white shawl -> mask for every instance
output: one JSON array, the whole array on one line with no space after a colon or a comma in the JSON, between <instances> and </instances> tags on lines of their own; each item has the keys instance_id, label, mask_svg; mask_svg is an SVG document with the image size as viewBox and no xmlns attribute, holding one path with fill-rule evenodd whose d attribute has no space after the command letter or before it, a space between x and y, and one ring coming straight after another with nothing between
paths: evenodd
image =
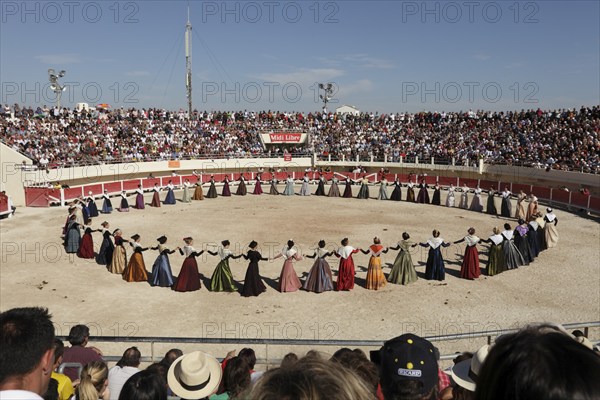
<instances>
[{"instance_id":1,"label":"white shawl","mask_svg":"<svg viewBox=\"0 0 600 400\"><path fill-rule=\"evenodd\" d=\"M349 245L342 247L340 247L337 251L337 252L340 256L341 257L345 259L349 258L352 253L352 252L356 249Z\"/></svg>"},{"instance_id":2,"label":"white shawl","mask_svg":"<svg viewBox=\"0 0 600 400\"><path fill-rule=\"evenodd\" d=\"M503 242L504 238L500 234L496 234L489 237L489 239L496 245L497 245Z\"/></svg>"},{"instance_id":3,"label":"white shawl","mask_svg":"<svg viewBox=\"0 0 600 400\"><path fill-rule=\"evenodd\" d=\"M468 235L464 237L464 238L468 246L473 246L477 244L480 240L480 238L474 235Z\"/></svg>"},{"instance_id":4,"label":"white shawl","mask_svg":"<svg viewBox=\"0 0 600 400\"><path fill-rule=\"evenodd\" d=\"M444 241L444 239L442 238L435 238L431 237L427 242L431 248L436 249L440 246L441 246Z\"/></svg>"},{"instance_id":5,"label":"white shawl","mask_svg":"<svg viewBox=\"0 0 600 400\"><path fill-rule=\"evenodd\" d=\"M507 238L505 239L511 240L513 238L514 232L515 231L510 230L506 230L502 232L502 235Z\"/></svg>"}]
</instances>

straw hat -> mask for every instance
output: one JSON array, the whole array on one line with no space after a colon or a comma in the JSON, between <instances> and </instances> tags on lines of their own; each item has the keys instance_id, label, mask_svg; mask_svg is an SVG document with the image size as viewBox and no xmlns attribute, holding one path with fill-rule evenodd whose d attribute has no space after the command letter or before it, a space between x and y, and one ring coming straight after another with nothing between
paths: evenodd
<instances>
[{"instance_id":1,"label":"straw hat","mask_svg":"<svg viewBox=\"0 0 600 400\"><path fill-rule=\"evenodd\" d=\"M456 384L472 392L475 392L478 376L485 359L489 353L490 345L484 345L474 354L472 358L462 361L454 365L451 370L452 377Z\"/></svg>"},{"instance_id":2,"label":"straw hat","mask_svg":"<svg viewBox=\"0 0 600 400\"><path fill-rule=\"evenodd\" d=\"M215 392L218 388L221 380L222 372L221 367L217 359L210 355L201 351L195 351L184 355L175 360L169 369L167 377L169 387L178 397L189 399L194 399L207 397Z\"/></svg>"}]
</instances>

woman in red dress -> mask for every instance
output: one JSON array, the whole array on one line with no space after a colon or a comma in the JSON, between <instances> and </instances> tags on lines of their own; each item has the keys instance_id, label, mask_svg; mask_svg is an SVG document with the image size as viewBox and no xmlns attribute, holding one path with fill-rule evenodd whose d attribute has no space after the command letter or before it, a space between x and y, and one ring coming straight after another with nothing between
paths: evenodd
<instances>
[{"instance_id":1,"label":"woman in red dress","mask_svg":"<svg viewBox=\"0 0 600 400\"><path fill-rule=\"evenodd\" d=\"M263 192L261 185L261 176L259 175L257 175L255 179L255 185L253 193L255 195L261 195Z\"/></svg>"},{"instance_id":2,"label":"woman in red dress","mask_svg":"<svg viewBox=\"0 0 600 400\"><path fill-rule=\"evenodd\" d=\"M85 223L85 229L77 255L81 258L88 259L95 259L93 240L91 233L94 232L98 232L101 230L95 230L91 229L91 225L92 219L87 219Z\"/></svg>"},{"instance_id":3,"label":"woman in red dress","mask_svg":"<svg viewBox=\"0 0 600 400\"><path fill-rule=\"evenodd\" d=\"M349 245L349 238L344 238L341 242L342 247L341 247L334 253L340 260L338 272L338 277L336 291L349 290L353 289L354 285L355 268L352 255L362 250L356 249Z\"/></svg>"},{"instance_id":4,"label":"woman in red dress","mask_svg":"<svg viewBox=\"0 0 600 400\"><path fill-rule=\"evenodd\" d=\"M479 255L476 245L481 240L475 235L475 229L471 227L468 230L468 235L464 237L464 238L454 242L454 244L465 242L467 244L461 268L461 278L472 280L477 278L480 276Z\"/></svg>"},{"instance_id":5,"label":"woman in red dress","mask_svg":"<svg viewBox=\"0 0 600 400\"><path fill-rule=\"evenodd\" d=\"M189 237L184 238L185 246L179 249L180 254L186 257L184 261L175 285L173 286L173 290L181 292L194 291L201 289L200 276L196 259L197 257L204 253L204 251L197 252L192 246L193 244L193 238Z\"/></svg>"}]
</instances>

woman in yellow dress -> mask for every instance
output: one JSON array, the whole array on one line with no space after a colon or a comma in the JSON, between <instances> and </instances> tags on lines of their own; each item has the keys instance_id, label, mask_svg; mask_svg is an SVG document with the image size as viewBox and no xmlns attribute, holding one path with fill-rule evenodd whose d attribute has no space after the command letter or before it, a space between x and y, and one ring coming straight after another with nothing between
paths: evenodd
<instances>
[{"instance_id":1,"label":"woman in yellow dress","mask_svg":"<svg viewBox=\"0 0 600 400\"><path fill-rule=\"evenodd\" d=\"M378 290L382 288L386 285L387 281L381 267L381 260L380 255L383 253L387 253L388 249L383 247L379 238L375 237L373 240L374 244L370 246L368 250L360 250L365 254L371 254L369 262L366 280L366 289L373 290Z\"/></svg>"},{"instance_id":2,"label":"woman in yellow dress","mask_svg":"<svg viewBox=\"0 0 600 400\"><path fill-rule=\"evenodd\" d=\"M114 241L114 249L111 262L107 269L114 274L123 274L124 270L127 265L127 257L126 250L124 246L124 242L130 242L127 240L122 238L122 232L120 229L116 229L113 233Z\"/></svg>"},{"instance_id":3,"label":"woman in yellow dress","mask_svg":"<svg viewBox=\"0 0 600 400\"><path fill-rule=\"evenodd\" d=\"M133 241L129 243L133 249L133 254L130 259L128 264L123 273L123 279L128 282L147 282L148 278L144 260L142 253L149 249L141 246L140 241L140 235L136 234L131 237Z\"/></svg>"}]
</instances>

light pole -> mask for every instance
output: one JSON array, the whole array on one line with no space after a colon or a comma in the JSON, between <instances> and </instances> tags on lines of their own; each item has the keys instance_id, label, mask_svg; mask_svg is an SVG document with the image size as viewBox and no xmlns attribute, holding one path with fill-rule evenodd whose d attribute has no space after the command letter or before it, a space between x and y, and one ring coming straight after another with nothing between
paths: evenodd
<instances>
[{"instance_id":1,"label":"light pole","mask_svg":"<svg viewBox=\"0 0 600 400\"><path fill-rule=\"evenodd\" d=\"M66 90L66 86L61 85L58 81L58 79L63 77L67 74L65 70L61 70L57 75L54 69L48 69L48 72L51 90L56 94L57 98L57 108L60 109L60 100L62 93Z\"/></svg>"},{"instance_id":2,"label":"light pole","mask_svg":"<svg viewBox=\"0 0 600 400\"><path fill-rule=\"evenodd\" d=\"M331 100L331 96L333 93L333 84L331 83L324 84L320 83L318 88L324 90L324 95L319 95L320 98L323 102L323 112L327 114L327 103Z\"/></svg>"}]
</instances>

